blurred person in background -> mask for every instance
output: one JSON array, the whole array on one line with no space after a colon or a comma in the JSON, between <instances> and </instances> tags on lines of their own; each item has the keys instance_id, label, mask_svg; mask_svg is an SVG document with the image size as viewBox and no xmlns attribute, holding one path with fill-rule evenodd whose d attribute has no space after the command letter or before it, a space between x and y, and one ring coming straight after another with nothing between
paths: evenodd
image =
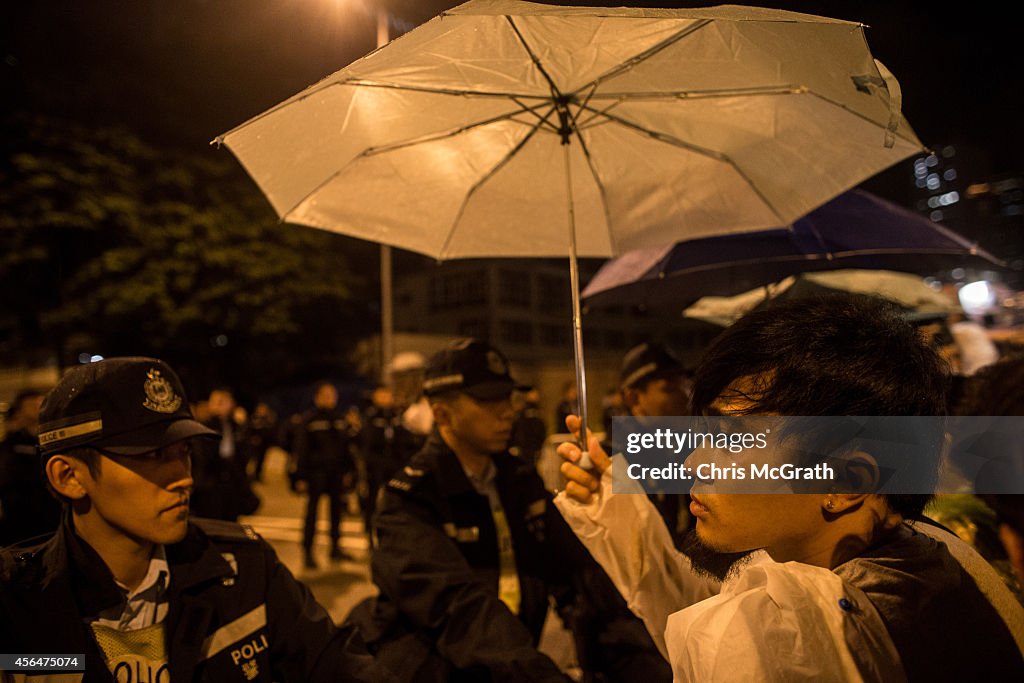
<instances>
[{"instance_id":1,"label":"blurred person in background","mask_svg":"<svg viewBox=\"0 0 1024 683\"><path fill-rule=\"evenodd\" d=\"M208 419L202 423L221 437L217 442L202 442L193 456L195 487L192 504L193 510L201 516L230 521L236 521L240 515L254 514L261 502L252 490L245 468L245 448L244 423L239 422L238 407L232 391L226 387L219 387L211 390L207 403Z\"/></svg>"},{"instance_id":2,"label":"blurred person in background","mask_svg":"<svg viewBox=\"0 0 1024 683\"><path fill-rule=\"evenodd\" d=\"M304 565L309 570L318 566L313 553L320 499L326 495L329 505L329 517L330 559L337 561L354 559L341 548L341 524L345 506L344 494L355 484L356 466L352 451L352 437L355 432L350 419L338 407L338 393L334 384L323 380L314 387L314 409L305 415L296 433L296 491L307 494L303 534Z\"/></svg>"},{"instance_id":3,"label":"blurred person in background","mask_svg":"<svg viewBox=\"0 0 1024 683\"><path fill-rule=\"evenodd\" d=\"M966 381L964 396L957 409L959 415L1005 416L1024 417L1024 355L1013 355L982 369ZM1020 589L1024 579L1024 494L986 494L979 496L989 508L978 514L987 522L991 512L1008 562L1016 575L1018 596L1024 594ZM1019 481L1022 469L1020 463L1024 463L1024 443L1017 441L1011 443L1000 439L1000 446L1009 446L1010 452L992 454L997 458L1008 463L1016 463L1017 471L1007 475ZM968 521L977 525L977 518L973 515Z\"/></svg>"},{"instance_id":4,"label":"blurred person in background","mask_svg":"<svg viewBox=\"0 0 1024 683\"><path fill-rule=\"evenodd\" d=\"M362 430L360 435L361 451L365 464L367 484L362 503L365 527L370 538L371 544L375 543L372 532L372 519L380 489L405 463L416 450L414 438L403 425L401 412L396 405L394 395L389 386L380 385L372 392L370 404L362 416Z\"/></svg>"},{"instance_id":5,"label":"blurred person in background","mask_svg":"<svg viewBox=\"0 0 1024 683\"><path fill-rule=\"evenodd\" d=\"M602 427L607 439L610 438L614 417L621 417L629 414L624 402L621 391L619 387L612 387L607 390L602 400Z\"/></svg>"},{"instance_id":6,"label":"blurred person in background","mask_svg":"<svg viewBox=\"0 0 1024 683\"><path fill-rule=\"evenodd\" d=\"M565 421L568 416L575 414L578 410L578 389L575 380L563 383L561 399L556 407L555 414L555 427L556 433L564 433L565 425Z\"/></svg>"},{"instance_id":7,"label":"blurred person in background","mask_svg":"<svg viewBox=\"0 0 1024 683\"><path fill-rule=\"evenodd\" d=\"M247 446L250 453L252 479L258 482L262 481L263 469L267 450L278 445L279 427L277 416L266 402L260 401L256 406L251 416L246 433Z\"/></svg>"},{"instance_id":8,"label":"blurred person in background","mask_svg":"<svg viewBox=\"0 0 1024 683\"><path fill-rule=\"evenodd\" d=\"M423 380L426 361L422 354L415 352L404 352L395 355L389 367L389 377L397 408L402 414L402 424L415 441L414 451L421 447L433 429L433 413L427 399L423 394Z\"/></svg>"},{"instance_id":9,"label":"blurred person in background","mask_svg":"<svg viewBox=\"0 0 1024 683\"><path fill-rule=\"evenodd\" d=\"M679 360L664 345L644 342L634 347L624 356L620 372L620 389L628 415L639 418L685 415L689 413L690 390L692 386L690 375ZM653 492L649 496L664 520L674 539L680 540L693 524L687 509L689 502L688 496ZM607 443L611 441L612 436L609 432L606 436Z\"/></svg>"},{"instance_id":10,"label":"blurred person in background","mask_svg":"<svg viewBox=\"0 0 1024 683\"><path fill-rule=\"evenodd\" d=\"M513 405L516 413L509 444L509 453L522 458L527 462L536 465L547 435L547 427L540 413L540 393L534 386L523 386L517 388L513 395Z\"/></svg>"},{"instance_id":11,"label":"blurred person in background","mask_svg":"<svg viewBox=\"0 0 1024 683\"><path fill-rule=\"evenodd\" d=\"M5 436L0 445L0 547L53 531L58 526L60 506L47 490L37 454L38 417L44 393L34 389L27 389L19 392L11 403L5 422Z\"/></svg>"}]
</instances>

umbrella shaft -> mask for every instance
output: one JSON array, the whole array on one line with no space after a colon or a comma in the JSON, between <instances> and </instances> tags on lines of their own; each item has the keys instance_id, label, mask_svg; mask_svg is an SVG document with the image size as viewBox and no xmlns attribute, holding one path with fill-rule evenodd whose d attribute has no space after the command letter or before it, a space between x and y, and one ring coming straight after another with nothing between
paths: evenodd
<instances>
[{"instance_id":1,"label":"umbrella shaft","mask_svg":"<svg viewBox=\"0 0 1024 683\"><path fill-rule=\"evenodd\" d=\"M583 456L578 464L588 470L592 464L587 453L587 440L586 436L588 424L586 382L583 352L579 275L577 252L571 168L570 164L569 145L563 144L566 173L569 237L570 249L570 272L573 320L573 338L578 401L578 410L581 426L579 441Z\"/></svg>"}]
</instances>

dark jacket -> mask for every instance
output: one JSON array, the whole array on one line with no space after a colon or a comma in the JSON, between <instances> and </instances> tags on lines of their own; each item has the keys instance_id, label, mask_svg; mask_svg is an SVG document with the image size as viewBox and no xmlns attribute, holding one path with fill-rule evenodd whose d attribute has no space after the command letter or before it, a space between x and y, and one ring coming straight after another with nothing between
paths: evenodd
<instances>
[{"instance_id":1,"label":"dark jacket","mask_svg":"<svg viewBox=\"0 0 1024 683\"><path fill-rule=\"evenodd\" d=\"M273 550L248 527L210 520L194 520L184 541L165 547L170 573L168 592L169 611L163 623L170 680L179 683L194 681L221 683L260 681L390 681L366 653L357 635L336 628L326 612L278 559ZM3 652L85 654L85 683L114 681L85 620L124 600L107 566L93 549L75 534L68 519L51 539L38 547L0 551L0 642Z\"/></svg>"},{"instance_id":2,"label":"dark jacket","mask_svg":"<svg viewBox=\"0 0 1024 683\"><path fill-rule=\"evenodd\" d=\"M311 487L332 490L340 490L344 476L355 472L355 464L351 452L352 430L343 413L339 411L318 408L304 416L302 424L297 432L295 446L297 461L296 479L309 482Z\"/></svg>"},{"instance_id":3,"label":"dark jacket","mask_svg":"<svg viewBox=\"0 0 1024 683\"><path fill-rule=\"evenodd\" d=\"M413 435L403 426L401 413L394 409L372 405L367 408L362 417L361 448L366 465L367 474L371 487L376 488L384 484L418 449Z\"/></svg>"},{"instance_id":4,"label":"dark jacket","mask_svg":"<svg viewBox=\"0 0 1024 683\"><path fill-rule=\"evenodd\" d=\"M475 490L454 454L435 431L423 448L383 489L374 523L380 544L373 557L373 579L382 592L374 605L365 605L353 616L380 662L397 673L402 681L565 681L555 664L536 649L547 612L549 594L565 605L572 566L584 552L553 505L537 473L528 465L508 454L495 455L496 486L510 528L521 591L521 606L518 618L498 598L499 556L496 531L488 499Z\"/></svg>"},{"instance_id":5,"label":"dark jacket","mask_svg":"<svg viewBox=\"0 0 1024 683\"><path fill-rule=\"evenodd\" d=\"M199 516L231 521L237 520L238 516L252 514L258 509L260 501L253 491L246 473L247 447L243 434L244 426L215 417L202 423L222 435L221 440L201 439L195 443L192 460L192 473L195 483L191 504L192 512ZM222 455L225 445L230 457Z\"/></svg>"},{"instance_id":6,"label":"dark jacket","mask_svg":"<svg viewBox=\"0 0 1024 683\"><path fill-rule=\"evenodd\" d=\"M13 544L37 536L53 532L60 523L60 505L48 492L37 449L38 438L27 430L18 430L8 434L0 445L0 547Z\"/></svg>"}]
</instances>

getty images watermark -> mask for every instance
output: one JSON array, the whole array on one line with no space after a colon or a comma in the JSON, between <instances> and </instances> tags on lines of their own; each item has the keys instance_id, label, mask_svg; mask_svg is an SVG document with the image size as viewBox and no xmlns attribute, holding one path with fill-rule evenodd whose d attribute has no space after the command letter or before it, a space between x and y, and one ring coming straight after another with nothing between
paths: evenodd
<instances>
[{"instance_id":1,"label":"getty images watermark","mask_svg":"<svg viewBox=\"0 0 1024 683\"><path fill-rule=\"evenodd\" d=\"M619 492L688 493L693 486L720 493L777 493L866 492L892 494L971 493L1024 493L1024 417L832 417L712 416L660 418L616 417L606 450L619 457L613 472L613 490Z\"/></svg>"}]
</instances>

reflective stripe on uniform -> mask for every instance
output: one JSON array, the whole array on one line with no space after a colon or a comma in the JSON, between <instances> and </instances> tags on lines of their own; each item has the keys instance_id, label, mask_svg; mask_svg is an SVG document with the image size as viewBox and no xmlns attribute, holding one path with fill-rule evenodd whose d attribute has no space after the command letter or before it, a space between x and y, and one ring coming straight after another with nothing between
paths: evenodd
<instances>
[{"instance_id":1,"label":"reflective stripe on uniform","mask_svg":"<svg viewBox=\"0 0 1024 683\"><path fill-rule=\"evenodd\" d=\"M218 629L204 640L201 650L202 658L208 658L214 656L231 644L240 640L267 625L266 608L265 603Z\"/></svg>"},{"instance_id":2,"label":"reflective stripe on uniform","mask_svg":"<svg viewBox=\"0 0 1024 683\"><path fill-rule=\"evenodd\" d=\"M41 433L38 437L40 446L44 446L76 437L102 432L103 426L102 419L98 419L71 426L62 427Z\"/></svg>"},{"instance_id":3,"label":"reflective stripe on uniform","mask_svg":"<svg viewBox=\"0 0 1024 683\"><path fill-rule=\"evenodd\" d=\"M499 554L499 598L513 613L518 615L521 607L521 591L517 568L512 541L511 531L504 510L500 507L493 507L492 514L497 535Z\"/></svg>"}]
</instances>

